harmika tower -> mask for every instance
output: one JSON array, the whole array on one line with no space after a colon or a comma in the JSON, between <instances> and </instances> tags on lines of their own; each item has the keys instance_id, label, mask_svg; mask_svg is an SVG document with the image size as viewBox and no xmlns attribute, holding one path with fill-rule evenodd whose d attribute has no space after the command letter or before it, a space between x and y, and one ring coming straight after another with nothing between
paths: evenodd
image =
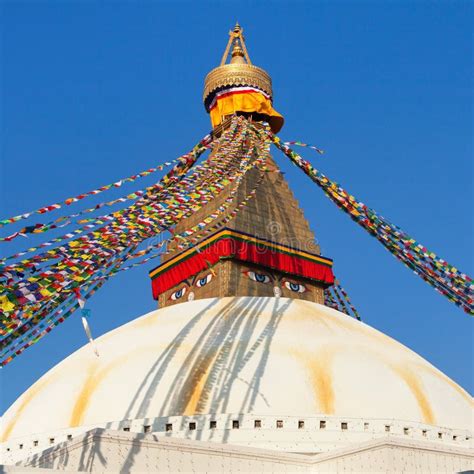
<instances>
[{"instance_id":1,"label":"harmika tower","mask_svg":"<svg viewBox=\"0 0 474 474\"><path fill-rule=\"evenodd\" d=\"M155 296L159 301L160 308L195 298L246 296L262 297L281 296L324 304L324 289L333 284L332 261L321 256L312 231L288 185L269 154L266 152L260 167L254 166L236 183L230 184L218 197L192 216L179 222L175 232L179 233L191 228L216 211L231 194L240 203L255 188L255 196L231 220L227 219L228 212L202 229L205 233L212 224L213 232L194 247L182 250L171 247L162 264L150 272ZM272 108L272 81L265 71L251 63L239 25L232 31L220 65L209 73L205 81L204 102L216 134L229 133L233 118L242 116L242 123L249 121L257 130L267 121L275 134L283 126L283 117ZM229 167L242 165L242 152L237 151L225 165ZM260 157L256 146L250 153L250 162L255 163ZM230 62L226 64L230 52ZM219 148L214 153L222 152Z\"/></svg>"}]
</instances>

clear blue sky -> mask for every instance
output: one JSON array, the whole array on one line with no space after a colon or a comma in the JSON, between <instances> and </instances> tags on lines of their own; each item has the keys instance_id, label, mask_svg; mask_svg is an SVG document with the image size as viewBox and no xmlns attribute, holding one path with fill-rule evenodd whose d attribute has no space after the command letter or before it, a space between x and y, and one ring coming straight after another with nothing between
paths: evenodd
<instances>
[{"instance_id":1,"label":"clear blue sky","mask_svg":"<svg viewBox=\"0 0 474 474\"><path fill-rule=\"evenodd\" d=\"M473 19L469 2L375 1L367 2L352 1L304 2L115 2L81 1L2 2L2 119L1 218L17 214L114 181L184 153L211 128L201 100L204 75L220 61L229 30L237 19L244 27L251 60L272 74L276 109L287 118L281 137L312 142L327 150L323 157L303 150L303 154L352 193L454 265L472 275L472 48L471 39ZM473 388L472 319L407 270L378 243L327 200L318 188L274 151L326 254L335 260L335 269L365 321L412 348L472 393ZM1 413L42 374L86 342L78 313L1 371ZM90 300L92 332L97 336L155 308L147 273L152 263L116 277ZM37 241L24 239L18 244L3 244L0 251L9 253Z\"/></svg>"}]
</instances>

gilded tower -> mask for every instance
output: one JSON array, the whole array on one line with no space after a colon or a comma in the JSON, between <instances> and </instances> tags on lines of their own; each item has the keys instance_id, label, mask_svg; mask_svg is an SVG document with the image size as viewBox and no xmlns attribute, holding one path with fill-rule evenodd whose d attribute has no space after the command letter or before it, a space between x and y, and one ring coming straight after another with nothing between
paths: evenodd
<instances>
[{"instance_id":1,"label":"gilded tower","mask_svg":"<svg viewBox=\"0 0 474 474\"><path fill-rule=\"evenodd\" d=\"M321 272L310 276L266 259L240 258L239 251L221 255L214 261L198 272L190 271L188 277L176 283L174 279L165 286L156 287L155 277L164 275L182 261L192 251L189 247L172 244L168 246L168 253L163 257L161 265L150 272L154 285L154 295L159 301L159 308L192 299L233 296L280 296L302 299L324 304L324 288L332 284L331 260L321 256L315 237L297 201L278 167L266 150L259 146L251 152L254 165L236 182L231 183L213 200L193 215L180 221L175 230L177 234L183 233L216 212L232 196L235 203L217 221L212 221L213 233L200 241L192 243L207 247L207 242L220 235L228 239L245 240L259 246L261 256L269 251L280 252L305 260L309 260L320 266ZM214 135L229 135L229 150L225 152L228 167L239 167L245 159L244 150L232 150L232 126L239 126L238 121L249 121L256 129L263 128L266 122L273 132L279 131L283 125L283 117L273 109L273 95L271 79L267 72L251 63L241 27L237 24L232 31L220 64L206 76L203 99L206 110L210 115ZM253 190L255 196L230 220L228 216L239 202L244 201ZM257 142L264 140L261 136L256 138ZM212 163L214 150L209 158ZM216 167L223 164L215 162Z\"/></svg>"}]
</instances>

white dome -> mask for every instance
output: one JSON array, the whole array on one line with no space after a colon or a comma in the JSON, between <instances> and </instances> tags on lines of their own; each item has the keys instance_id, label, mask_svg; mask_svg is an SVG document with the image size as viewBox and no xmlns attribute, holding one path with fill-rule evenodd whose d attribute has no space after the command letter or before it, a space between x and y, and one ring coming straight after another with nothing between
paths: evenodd
<instances>
[{"instance_id":1,"label":"white dome","mask_svg":"<svg viewBox=\"0 0 474 474\"><path fill-rule=\"evenodd\" d=\"M98 338L96 343L101 357L96 357L90 345L84 346L49 371L22 395L2 417L1 437L3 441L37 433L52 432L71 427L103 425L112 421L201 414L249 414L294 416L324 414L344 417L404 420L470 431L472 423L471 398L463 389L417 354L379 331L327 307L307 301L282 298L242 297L238 298L213 298L184 303L151 312Z\"/></svg>"}]
</instances>

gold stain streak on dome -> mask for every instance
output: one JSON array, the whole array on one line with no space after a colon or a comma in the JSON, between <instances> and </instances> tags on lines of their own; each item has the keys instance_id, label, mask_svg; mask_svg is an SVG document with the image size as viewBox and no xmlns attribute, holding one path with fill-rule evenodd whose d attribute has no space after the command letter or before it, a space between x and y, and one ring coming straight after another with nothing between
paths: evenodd
<instances>
[{"instance_id":1,"label":"gold stain streak on dome","mask_svg":"<svg viewBox=\"0 0 474 474\"><path fill-rule=\"evenodd\" d=\"M205 79L205 84L203 98L204 103L208 97L219 88L229 86L245 86L256 87L272 97L272 82L270 77L266 71L256 66L252 65L247 51L243 34L243 30L237 22L233 30L229 32L229 40L219 66L209 72ZM229 52L232 46L231 61L226 64Z\"/></svg>"}]
</instances>

